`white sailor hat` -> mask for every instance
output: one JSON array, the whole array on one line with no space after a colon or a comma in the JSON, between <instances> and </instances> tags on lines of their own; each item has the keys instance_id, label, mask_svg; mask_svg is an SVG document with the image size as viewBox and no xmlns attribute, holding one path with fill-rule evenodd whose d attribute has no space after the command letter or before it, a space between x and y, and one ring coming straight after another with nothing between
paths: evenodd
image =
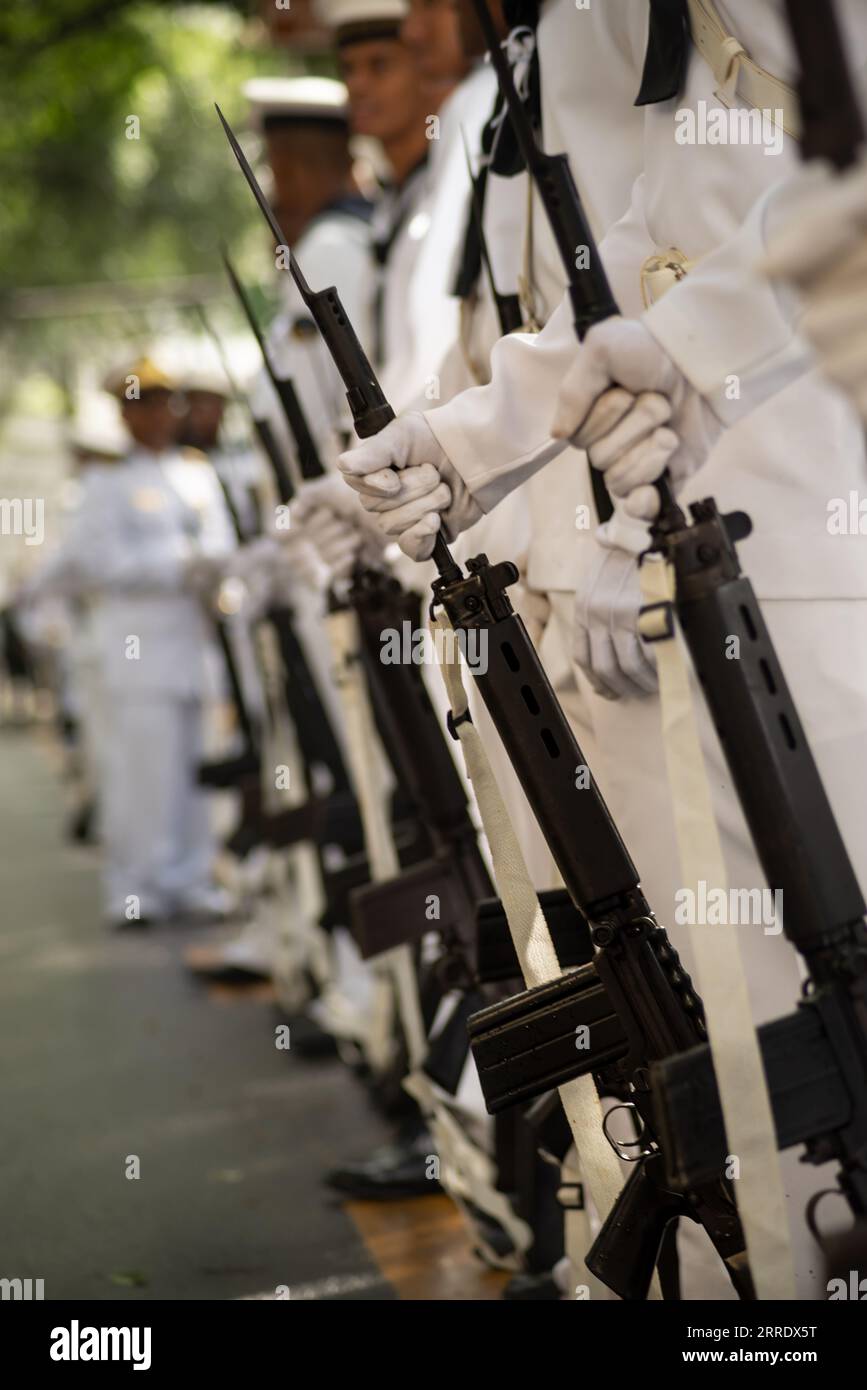
<instances>
[{"instance_id":1,"label":"white sailor hat","mask_svg":"<svg viewBox=\"0 0 867 1390\"><path fill-rule=\"evenodd\" d=\"M408 0L314 0L314 13L321 22L333 31L336 44L339 48L355 42L379 38L397 38L409 8Z\"/></svg>"},{"instance_id":2,"label":"white sailor hat","mask_svg":"<svg viewBox=\"0 0 867 1390\"><path fill-rule=\"evenodd\" d=\"M261 127L278 122L329 123L348 125L347 91L343 84L333 79L321 77L256 77L245 83L242 90L251 108L254 121Z\"/></svg>"}]
</instances>

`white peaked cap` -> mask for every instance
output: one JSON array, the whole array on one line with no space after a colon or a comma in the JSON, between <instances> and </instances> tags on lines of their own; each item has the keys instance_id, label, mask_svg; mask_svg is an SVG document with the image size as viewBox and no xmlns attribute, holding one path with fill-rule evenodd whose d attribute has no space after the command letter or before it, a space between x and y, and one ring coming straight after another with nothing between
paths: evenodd
<instances>
[{"instance_id":1,"label":"white peaked cap","mask_svg":"<svg viewBox=\"0 0 867 1390\"><path fill-rule=\"evenodd\" d=\"M409 10L408 0L314 0L314 12L319 20L333 31L338 45L382 37L396 36Z\"/></svg>"},{"instance_id":2,"label":"white peaked cap","mask_svg":"<svg viewBox=\"0 0 867 1390\"><path fill-rule=\"evenodd\" d=\"M256 77L245 83L241 91L251 106L254 119L259 125L269 118L294 119L301 121L332 121L344 123L348 122L347 93L344 84L333 79L321 77Z\"/></svg>"},{"instance_id":3,"label":"white peaked cap","mask_svg":"<svg viewBox=\"0 0 867 1390\"><path fill-rule=\"evenodd\" d=\"M71 447L96 456L121 457L128 451L129 440L123 425L117 403L104 393L92 391L82 392L76 403L76 410L68 431L68 441Z\"/></svg>"},{"instance_id":4,"label":"white peaked cap","mask_svg":"<svg viewBox=\"0 0 867 1390\"><path fill-rule=\"evenodd\" d=\"M218 395L228 399L231 395L231 388L225 375L220 367L212 367L208 364L196 364L186 369L179 369L178 374L178 381L179 389L183 392L205 392Z\"/></svg>"}]
</instances>

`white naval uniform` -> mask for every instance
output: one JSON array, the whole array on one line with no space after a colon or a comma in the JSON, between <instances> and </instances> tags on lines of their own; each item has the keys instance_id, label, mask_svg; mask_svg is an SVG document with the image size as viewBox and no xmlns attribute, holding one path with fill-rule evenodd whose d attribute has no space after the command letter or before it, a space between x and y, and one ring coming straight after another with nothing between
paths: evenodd
<instances>
[{"instance_id":1,"label":"white naval uniform","mask_svg":"<svg viewBox=\"0 0 867 1390\"><path fill-rule=\"evenodd\" d=\"M548 153L567 153L594 233L599 236L627 207L630 187L640 168L642 115L631 106L639 84L646 34L646 17L642 8L623 0L577 13L571 0L547 0L536 31L541 77L542 144ZM584 456L571 448L459 539L458 554L469 555L484 549L492 559L509 558L519 562L528 591L524 607L533 599L543 625L536 630L540 655L556 691L578 729L583 750L595 766L590 716L576 689L571 657L571 604L577 580L574 557L577 507L592 503ZM499 292L512 292L525 269L529 269L533 316L542 323L564 295L565 272L535 189L530 223L527 217L527 174L510 178L490 177L485 209L485 226ZM541 833L535 828L517 781L495 735L486 739L537 888L550 887L559 882ZM482 393L471 393L426 416L450 457L454 443L459 471L464 474L464 445L471 453L476 445L463 437L463 419L474 432ZM493 407L482 451L491 464L515 457L507 423L502 431L495 415L506 403L495 386L487 395ZM509 382L518 399L509 405L509 415L527 410L536 418L532 403L539 383L517 372ZM515 360L537 362L534 336L519 334ZM494 348L495 377L500 377L500 361L512 353L511 342ZM477 711L483 729L492 734L486 714ZM451 384L454 372L443 372L443 379Z\"/></svg>"},{"instance_id":2,"label":"white naval uniform","mask_svg":"<svg viewBox=\"0 0 867 1390\"><path fill-rule=\"evenodd\" d=\"M493 104L496 88L493 71L480 64L467 75L442 105L438 115L437 137L432 139L423 192L413 216L406 224L405 240L415 243L411 269L405 279L404 312L408 330L403 342L391 344L382 379L386 394L398 413L420 398L426 404L439 396L438 372L443 359L459 334L459 303L451 292L454 276L454 264L463 230L470 185L462 136L462 130L475 168L481 132ZM396 245L395 272L404 251ZM393 289L388 289L389 299L394 302Z\"/></svg>"},{"instance_id":3,"label":"white naval uniform","mask_svg":"<svg viewBox=\"0 0 867 1390\"><path fill-rule=\"evenodd\" d=\"M214 848L206 793L196 787L195 770L201 753L202 703L207 681L208 623L200 601L185 587L185 566L197 552L221 558L232 549L233 540L223 497L207 464L172 451L157 455L138 446L120 464L88 471L80 506L64 547L70 572L94 599L94 634L105 693L101 801L104 851L104 904L107 917L120 920L137 906L138 916L163 916L208 905Z\"/></svg>"},{"instance_id":4,"label":"white naval uniform","mask_svg":"<svg viewBox=\"0 0 867 1390\"><path fill-rule=\"evenodd\" d=\"M283 305L266 338L276 375L292 382L323 463L328 470L352 425L345 386L289 272L280 272ZM335 285L347 316L366 351L371 355L373 270L370 252L370 225L366 218L340 204L317 215L293 249L302 273L313 291ZM283 571L270 598L291 608L294 626L345 762L349 760L343 712L333 677L333 655L326 624L327 595L302 578ZM358 1015L366 1010L370 992L368 968L361 963L353 940L339 928L329 963L333 981L332 1003L344 996ZM311 845L302 842L286 853L302 919L317 922L323 907L321 878ZM296 449L278 400L263 369L252 391L255 412L265 414L288 459L296 460ZM297 960L299 940L302 955L309 952L310 930L293 925L291 914L282 913L281 925L291 961ZM278 761L297 765L297 750L284 750L276 729ZM318 948L321 938L314 932L313 941ZM304 730L295 731L302 742Z\"/></svg>"},{"instance_id":5,"label":"white naval uniform","mask_svg":"<svg viewBox=\"0 0 867 1390\"><path fill-rule=\"evenodd\" d=\"M374 205L370 228L370 235L374 264L370 274L370 358L376 370L381 373L385 391L389 395L389 363L397 365L408 360L412 352L413 326L407 312L408 293L417 257L429 223L429 216L424 206L427 199L430 176L430 162L427 154L409 173L402 184L385 188Z\"/></svg>"},{"instance_id":6,"label":"white naval uniform","mask_svg":"<svg viewBox=\"0 0 867 1390\"><path fill-rule=\"evenodd\" d=\"M266 337L276 375L291 380L325 468L331 468L337 448L338 436L351 428L351 418L341 377L288 271L279 274L283 306ZM371 301L370 229L366 219L338 206L318 214L293 249L302 272L313 291L335 285L348 317L363 345L369 344ZM331 652L324 626L325 596L306 583L289 581L297 628L338 740L343 741L342 715L331 677ZM264 413L288 457L294 461L297 452L277 398L263 369L253 386L254 410ZM265 531L271 529L266 518Z\"/></svg>"},{"instance_id":7,"label":"white naval uniform","mask_svg":"<svg viewBox=\"0 0 867 1390\"><path fill-rule=\"evenodd\" d=\"M830 537L826 525L828 500L864 480L863 441L849 408L834 391L811 375L780 394L722 437L706 465L684 491L684 500L713 493L723 507L743 507L753 515L754 535L740 547L745 570L755 585L856 868L867 885L867 802L851 772L867 755L867 573L855 537ZM766 188L794 169L797 156L789 141L779 157L742 144L700 149L675 143L673 113L702 101L718 106L713 75L698 53L692 52L684 93L644 112L644 175L637 181L629 211L602 244L606 266L624 313L640 314L640 267L648 254L675 245L690 259L706 258L648 314L645 322L698 386L754 365L761 318L745 275L722 276L726 253L713 250L737 232ZM494 387L467 395L427 417L444 448L484 505L492 506L512 478L561 450L548 439L557 388L574 353L570 309L564 302L535 342L508 341L494 351ZM597 745L589 760L640 870L652 906L670 929L680 877L655 698L603 702L581 682ZM756 1021L790 1011L798 992L799 976L791 947L758 928L740 929ZM699 701L702 734L732 886L751 887L763 882L714 734ZM731 0L718 8L756 62L787 79L794 67L781 5ZM803 1201L829 1176L798 1168L795 1153L783 1156L788 1190L795 1195L793 1219L801 1293L817 1289L818 1260L803 1224ZM867 19L848 5L845 10L857 62L862 62ZM579 530L566 547L579 577L588 545ZM556 491L566 455L538 475L538 485ZM540 533L549 550L557 551L557 532ZM780 383L786 383L789 364L782 344Z\"/></svg>"}]
</instances>

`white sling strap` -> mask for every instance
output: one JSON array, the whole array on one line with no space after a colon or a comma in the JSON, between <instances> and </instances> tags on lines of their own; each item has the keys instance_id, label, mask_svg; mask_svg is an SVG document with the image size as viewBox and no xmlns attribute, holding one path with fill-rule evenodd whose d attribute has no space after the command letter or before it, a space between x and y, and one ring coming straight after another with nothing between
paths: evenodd
<instances>
[{"instance_id":1,"label":"white sling strap","mask_svg":"<svg viewBox=\"0 0 867 1390\"><path fill-rule=\"evenodd\" d=\"M583 1190L576 1149L574 1145L569 1148L560 1166L560 1186L558 1197L564 1212L564 1248L569 1267L569 1297L579 1301L596 1298L611 1300L613 1296L610 1290L587 1269L585 1260L594 1239L594 1231L586 1195Z\"/></svg>"},{"instance_id":2,"label":"white sling strap","mask_svg":"<svg viewBox=\"0 0 867 1390\"><path fill-rule=\"evenodd\" d=\"M498 893L502 901L525 984L529 989L563 975L555 949L512 824L478 731L468 717L468 704L455 644L451 638L447 615L442 611L432 619L440 668L447 690L453 719L490 848ZM557 1088L574 1138L584 1178L598 1212L604 1218L609 1213L624 1183L620 1163L603 1132L603 1112L592 1076L581 1076ZM658 1296L658 1286L655 1275L651 1296Z\"/></svg>"},{"instance_id":3,"label":"white sling strap","mask_svg":"<svg viewBox=\"0 0 867 1390\"><path fill-rule=\"evenodd\" d=\"M353 612L347 609L330 613L326 620L335 663L335 678L344 714L351 774L361 816L365 843L372 880L376 882L395 877L401 870L393 841L387 805L387 791L382 775L384 763L370 705L364 673L359 660L356 620ZM377 957L377 971L390 975L393 981L401 1023L406 1039L411 1070L421 1065L427 1053L427 1042L411 950L407 945L401 945Z\"/></svg>"},{"instance_id":4,"label":"white sling strap","mask_svg":"<svg viewBox=\"0 0 867 1390\"><path fill-rule=\"evenodd\" d=\"M704 1002L708 1031L731 1159L738 1159L733 1183L758 1299L793 1299L796 1293L786 1205L771 1106L750 1004L737 930L694 923L690 934L696 966L696 984ZM697 903L699 881L723 888L727 875L695 719L688 668L673 614L674 578L671 566L660 558L647 557L640 570L644 607L638 627L643 637L654 642L659 678L663 740L673 805L684 887L693 891Z\"/></svg>"},{"instance_id":5,"label":"white sling strap","mask_svg":"<svg viewBox=\"0 0 867 1390\"><path fill-rule=\"evenodd\" d=\"M696 47L711 69L718 84L715 94L722 103L729 108L741 103L770 114L772 120L777 109L783 112L782 124L784 131L795 139L801 139L801 119L798 98L792 87L763 68L752 59L738 39L729 33L712 0L687 0L691 35Z\"/></svg>"}]
</instances>

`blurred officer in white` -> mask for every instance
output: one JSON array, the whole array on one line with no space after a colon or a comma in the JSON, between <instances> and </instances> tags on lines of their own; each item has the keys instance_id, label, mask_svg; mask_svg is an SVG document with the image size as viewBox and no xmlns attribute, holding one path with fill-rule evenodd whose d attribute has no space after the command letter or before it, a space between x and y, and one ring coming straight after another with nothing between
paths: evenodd
<instances>
[{"instance_id":1,"label":"blurred officer in white","mask_svg":"<svg viewBox=\"0 0 867 1390\"><path fill-rule=\"evenodd\" d=\"M210 469L200 455L176 448L178 417L173 401L173 383L145 358L108 384L119 403L133 445L119 465L89 471L80 507L65 548L79 585L94 594L94 630L103 673L106 702L101 797L103 820L105 914L114 924L134 926L179 916L218 916L228 910L226 901L210 880L215 848L209 822L207 798L196 786L196 768L201 755L202 705L209 640L203 605L234 542L224 502Z\"/></svg>"},{"instance_id":2,"label":"blurred officer in white","mask_svg":"<svg viewBox=\"0 0 867 1390\"><path fill-rule=\"evenodd\" d=\"M102 470L118 462L128 450L128 438L122 426L117 404L99 392L80 403L70 430L69 448L74 470L64 486L60 499L62 511L61 531L52 550L19 589L18 596L28 623L39 617L44 605L59 604L66 618L60 664L64 704L76 719L77 731L74 766L74 807L68 832L74 841L89 841L97 839L99 766L102 755L105 720L105 697L102 667L95 638L92 605L87 595L76 588L70 571L66 540L81 503L85 480L90 470Z\"/></svg>"}]
</instances>

